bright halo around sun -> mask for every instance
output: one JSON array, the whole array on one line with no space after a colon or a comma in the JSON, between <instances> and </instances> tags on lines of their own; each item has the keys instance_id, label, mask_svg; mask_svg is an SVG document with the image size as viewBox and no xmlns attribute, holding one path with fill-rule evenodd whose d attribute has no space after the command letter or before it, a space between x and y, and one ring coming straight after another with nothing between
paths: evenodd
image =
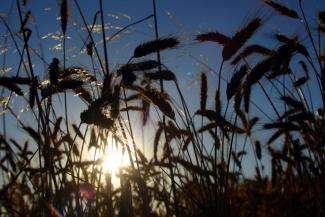
<instances>
[{"instance_id":1,"label":"bright halo around sun","mask_svg":"<svg viewBox=\"0 0 325 217\"><path fill-rule=\"evenodd\" d=\"M102 165L102 172L111 175L112 183L114 186L119 185L119 177L118 179L119 170L124 167L126 167L129 165L129 161L127 160L127 156L124 154L123 153L122 149L112 148L108 149L105 154L103 154L101 158L102 160L101 167Z\"/></svg>"},{"instance_id":2,"label":"bright halo around sun","mask_svg":"<svg viewBox=\"0 0 325 217\"><path fill-rule=\"evenodd\" d=\"M123 157L118 153L110 153L103 156L103 158L102 167L104 172L107 172L113 175L116 175L119 169L122 167L123 163Z\"/></svg>"}]
</instances>

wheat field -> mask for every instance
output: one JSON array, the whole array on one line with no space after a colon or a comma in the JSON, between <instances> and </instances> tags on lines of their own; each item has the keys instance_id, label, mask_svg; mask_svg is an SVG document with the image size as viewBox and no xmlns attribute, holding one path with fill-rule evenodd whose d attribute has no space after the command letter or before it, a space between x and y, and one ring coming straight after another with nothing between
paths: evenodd
<instances>
[{"instance_id":1,"label":"wheat field","mask_svg":"<svg viewBox=\"0 0 325 217\"><path fill-rule=\"evenodd\" d=\"M2 45L0 51L2 60L0 82L1 95L0 168L0 216L116 216L125 217L250 216L324 216L325 198L325 61L325 7L313 12L313 17L306 13L307 1L299 0L289 7L279 1L263 0L263 9L245 20L232 34L224 33L217 29L191 33L193 37L185 42L179 36L163 34L158 21L159 1L147 1L153 11L137 20L132 19L126 14L115 14L110 17L122 16L127 22L122 26L114 26L105 22L107 18L104 5L109 1L97 0L98 8L90 18L78 0L57 0L59 30L42 36L38 32L38 24L33 17L34 10L30 0L12 0L12 16L0 15L1 41L12 50ZM194 96L188 90L177 72L170 66L174 55L191 46L218 48L221 56L216 68L193 56L192 63L203 65L214 73L203 70L196 72ZM132 43L140 41L128 52L122 52L128 59L111 67L117 53L112 53L109 48L124 37ZM293 34L285 34L267 28L270 20L279 18L284 22L295 22L301 30ZM135 39L145 22L150 22L152 36L149 40ZM60 44L52 44L46 56L37 46L47 45L47 38L56 39ZM255 39L257 35L273 42L274 47ZM13 70L6 62L14 61ZM19 29L12 24L12 20L19 23ZM79 43L77 48L72 48L72 43ZM80 58L79 64L72 59ZM46 7L45 11L54 10ZM42 66L44 73L39 73Z\"/></svg>"}]
</instances>

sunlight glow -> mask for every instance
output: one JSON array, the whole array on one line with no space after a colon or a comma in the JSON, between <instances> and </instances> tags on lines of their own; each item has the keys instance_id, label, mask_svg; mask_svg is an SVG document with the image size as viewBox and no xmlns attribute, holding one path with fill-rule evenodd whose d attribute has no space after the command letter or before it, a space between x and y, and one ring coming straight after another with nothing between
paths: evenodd
<instances>
[{"instance_id":1,"label":"sunlight glow","mask_svg":"<svg viewBox=\"0 0 325 217\"><path fill-rule=\"evenodd\" d=\"M106 153L101 154L101 157L99 157L101 160L101 166L100 164L103 173L106 174L110 174L112 183L115 186L119 186L120 182L119 177L118 178L120 171L123 167L125 167L129 166L129 161L128 161L126 156L123 152L121 148L118 148L111 146L104 152Z\"/></svg>"},{"instance_id":2,"label":"sunlight glow","mask_svg":"<svg viewBox=\"0 0 325 217\"><path fill-rule=\"evenodd\" d=\"M103 171L106 172L110 173L115 176L121 166L122 168L123 161L122 157L119 153L118 154L116 150L115 152L108 154L104 155L103 158L103 164L102 162Z\"/></svg>"}]
</instances>

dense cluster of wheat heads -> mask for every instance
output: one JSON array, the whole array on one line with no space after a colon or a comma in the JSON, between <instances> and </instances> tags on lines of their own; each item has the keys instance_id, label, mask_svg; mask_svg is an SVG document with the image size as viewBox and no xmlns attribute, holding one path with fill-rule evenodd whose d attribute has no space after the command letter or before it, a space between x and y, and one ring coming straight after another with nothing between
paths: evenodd
<instances>
[{"instance_id":1,"label":"dense cluster of wheat heads","mask_svg":"<svg viewBox=\"0 0 325 217\"><path fill-rule=\"evenodd\" d=\"M145 216L149 217L162 216L324 216L325 198L325 161L325 56L324 51L325 11L319 11L316 18L306 19L302 0L297 1L297 11L270 0L265 1L266 6L285 19L295 19L305 30L305 35L273 33L277 46L272 48L259 44L248 44L259 29L263 27L265 20L257 16L252 18L231 37L217 31L198 34L194 40L199 44L207 42L222 48L221 62L216 85L208 86L209 74L201 73L199 105L194 114L189 113L193 104L187 102L175 74L168 67L168 62L161 63L160 55L172 49L177 50L181 41L174 37L159 37L156 13L156 2L153 1L154 11L152 15L130 24L115 34L111 38L133 25L154 18L156 38L136 46L128 62L113 70L109 68L106 44L98 46L92 37L94 24L99 21L105 38L103 8L102 0L91 27L87 23L77 0L60 0L61 31L64 38L69 24L69 5L73 4L78 12L87 32L87 39L84 43L88 57L99 65L101 70L88 70L80 66L66 66L65 55L65 39L63 43L63 60L54 57L48 65L48 80L41 82L33 67L33 55L29 40L34 33L28 28L30 13L27 1L16 0L16 6L21 26L16 34L4 17L0 16L1 24L5 26L18 53L17 63L22 67L15 76L0 75L0 84L3 94L2 111L15 118L26 137L23 141L4 131L0 133L0 216L118 216L122 217ZM111 172L103 171L103 158L96 157L113 145L124 150L130 164L120 169L118 175L119 185L113 184ZM134 136L139 126L132 122L134 116L140 116L143 126L151 124L154 131L153 156L146 156ZM85 104L78 123L69 123L69 114L74 111L67 106L71 92L79 96ZM36 125L31 125L20 119L13 108L12 98L27 102ZM256 91L267 101L269 109L265 110L252 96ZM56 110L54 99L64 97L64 110ZM255 167L255 176L245 176L245 167ZM245 165L242 160L246 157L254 158L255 165ZM231 74L231 78L223 86L222 79L224 73ZM224 64L234 65L235 71L226 72ZM259 140L257 134L265 131L268 138ZM177 94L172 96L166 86L175 88ZM211 100L208 95L208 89L213 89L215 96ZM88 150L94 150L94 156L84 158ZM270 173L264 171L264 164L270 164ZM311 46L305 46L301 38L305 38ZM103 49L104 56L100 56L99 49ZM18 38L23 42L21 47L17 42ZM213 108L208 106L208 102L213 102ZM143 131L144 135L153 131Z\"/></svg>"}]
</instances>

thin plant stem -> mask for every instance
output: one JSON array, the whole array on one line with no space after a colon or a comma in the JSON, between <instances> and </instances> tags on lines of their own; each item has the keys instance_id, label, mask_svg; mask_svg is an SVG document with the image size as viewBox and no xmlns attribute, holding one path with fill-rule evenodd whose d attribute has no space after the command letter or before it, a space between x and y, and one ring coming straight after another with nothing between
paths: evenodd
<instances>
[{"instance_id":1,"label":"thin plant stem","mask_svg":"<svg viewBox=\"0 0 325 217\"><path fill-rule=\"evenodd\" d=\"M170 166L169 168L171 176L171 189L173 193L174 203L175 213L176 217L180 217L178 203L178 198L176 193L176 189L174 175L173 169ZM155 37L157 41L159 38L159 34L157 16L157 9L156 0L153 0L152 2L153 8L154 23ZM171 149L167 136L166 129L166 124L165 115L163 115L163 130L166 140L168 150L169 149ZM158 69L158 70L161 74L161 59L160 52L158 49L156 53L157 55L157 59L159 64ZM164 86L163 81L164 80L160 79L160 86L161 92L164 92ZM171 164L170 156L168 156L169 163ZM168 152L171 153L171 151Z\"/></svg>"},{"instance_id":2,"label":"thin plant stem","mask_svg":"<svg viewBox=\"0 0 325 217\"><path fill-rule=\"evenodd\" d=\"M105 65L105 71L104 75L109 75L109 68L108 57L106 38L105 27L104 16L103 5L102 0L99 0L100 5L100 9L101 25L102 32L103 46L104 51Z\"/></svg>"}]
</instances>

